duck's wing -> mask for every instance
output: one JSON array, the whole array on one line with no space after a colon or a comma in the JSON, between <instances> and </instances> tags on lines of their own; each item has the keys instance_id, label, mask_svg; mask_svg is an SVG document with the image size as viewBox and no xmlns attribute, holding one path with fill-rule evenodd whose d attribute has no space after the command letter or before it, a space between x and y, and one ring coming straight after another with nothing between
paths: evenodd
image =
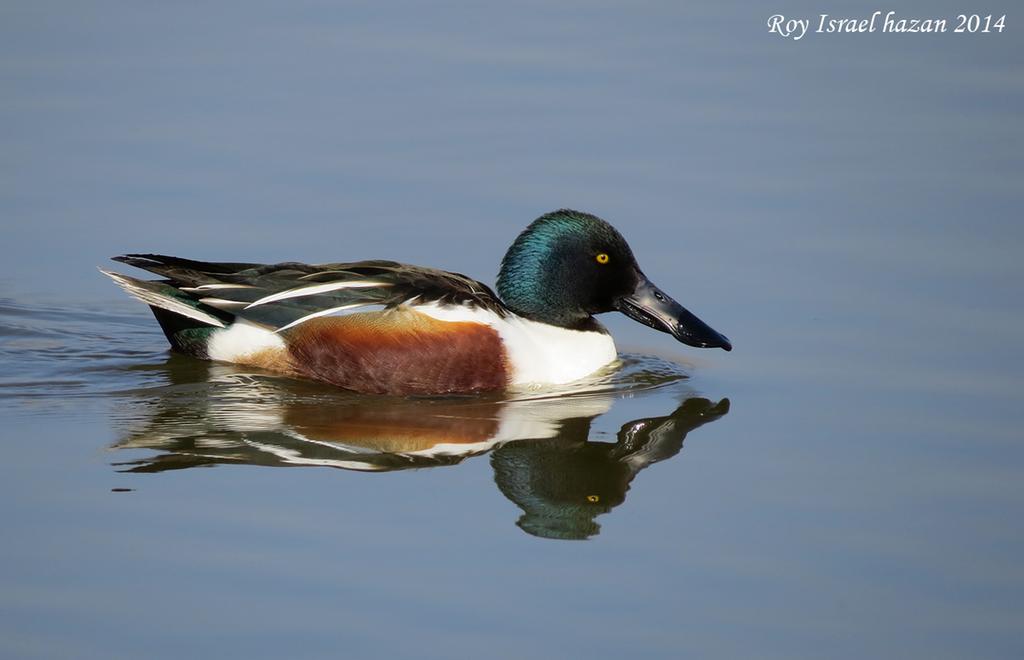
<instances>
[{"instance_id":1,"label":"duck's wing","mask_svg":"<svg viewBox=\"0 0 1024 660\"><path fill-rule=\"evenodd\" d=\"M405 304L461 304L489 310L502 317L509 311L489 287L462 274L380 260L312 265L292 262L272 264L205 262L154 254L127 254L112 259L165 277L161 284L170 286L200 305L278 330L293 326L313 318L375 307L389 309Z\"/></svg>"}]
</instances>

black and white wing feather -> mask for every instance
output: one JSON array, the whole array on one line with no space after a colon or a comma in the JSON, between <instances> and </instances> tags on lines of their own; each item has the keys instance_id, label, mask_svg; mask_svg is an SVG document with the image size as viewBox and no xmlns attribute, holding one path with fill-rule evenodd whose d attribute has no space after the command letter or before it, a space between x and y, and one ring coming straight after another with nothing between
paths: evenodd
<instances>
[{"instance_id":1,"label":"black and white wing feather","mask_svg":"<svg viewBox=\"0 0 1024 660\"><path fill-rule=\"evenodd\" d=\"M128 254L112 259L165 277L163 284L172 287L197 305L199 309L208 308L279 330L286 329L311 318L377 307L388 309L407 304L473 305L505 316L509 311L489 287L464 275L389 261L367 261L313 265L293 262L272 264L202 262L156 254Z\"/></svg>"}]
</instances>

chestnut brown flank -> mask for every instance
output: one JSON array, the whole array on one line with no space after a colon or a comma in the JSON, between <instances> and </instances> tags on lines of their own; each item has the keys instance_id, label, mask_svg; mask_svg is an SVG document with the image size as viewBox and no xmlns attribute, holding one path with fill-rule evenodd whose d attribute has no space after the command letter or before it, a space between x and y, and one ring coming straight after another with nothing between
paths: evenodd
<instances>
[{"instance_id":1,"label":"chestnut brown flank","mask_svg":"<svg viewBox=\"0 0 1024 660\"><path fill-rule=\"evenodd\" d=\"M484 392L502 389L508 384L507 358L498 333L490 327L470 322L443 322L412 310L393 310L382 312L359 313L346 316L312 319L284 333L293 368L301 375L363 393L411 395Z\"/></svg>"}]
</instances>

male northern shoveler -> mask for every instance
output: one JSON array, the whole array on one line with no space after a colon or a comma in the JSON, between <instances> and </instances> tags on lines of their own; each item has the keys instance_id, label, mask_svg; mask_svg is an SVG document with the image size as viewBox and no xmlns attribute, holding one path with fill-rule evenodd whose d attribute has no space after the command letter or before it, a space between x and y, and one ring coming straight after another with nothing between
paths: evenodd
<instances>
[{"instance_id":1,"label":"male northern shoveler","mask_svg":"<svg viewBox=\"0 0 1024 660\"><path fill-rule=\"evenodd\" d=\"M154 254L128 254L113 259L161 275L163 280L145 281L104 270L115 282L151 308L174 350L197 357L252 366L326 382L358 392L409 395L483 392L535 384L562 385L591 374L617 358L612 337L592 315L615 310L692 346L731 349L731 343L652 284L640 269L626 241L610 224L593 215L564 209L541 216L518 236L502 261L495 294L489 287L460 274L381 260L314 265L298 263L263 264L202 262Z\"/></svg>"}]
</instances>

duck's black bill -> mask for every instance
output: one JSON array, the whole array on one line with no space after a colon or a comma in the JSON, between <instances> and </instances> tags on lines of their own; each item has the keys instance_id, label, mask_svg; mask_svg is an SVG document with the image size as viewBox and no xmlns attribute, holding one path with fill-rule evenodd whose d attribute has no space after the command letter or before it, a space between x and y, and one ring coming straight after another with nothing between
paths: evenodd
<instances>
[{"instance_id":1,"label":"duck's black bill","mask_svg":"<svg viewBox=\"0 0 1024 660\"><path fill-rule=\"evenodd\" d=\"M719 348L730 351L732 346L728 338L714 330L654 285L643 275L632 293L619 299L616 306L619 311L637 321L657 330L671 334L679 341L694 347Z\"/></svg>"}]
</instances>

